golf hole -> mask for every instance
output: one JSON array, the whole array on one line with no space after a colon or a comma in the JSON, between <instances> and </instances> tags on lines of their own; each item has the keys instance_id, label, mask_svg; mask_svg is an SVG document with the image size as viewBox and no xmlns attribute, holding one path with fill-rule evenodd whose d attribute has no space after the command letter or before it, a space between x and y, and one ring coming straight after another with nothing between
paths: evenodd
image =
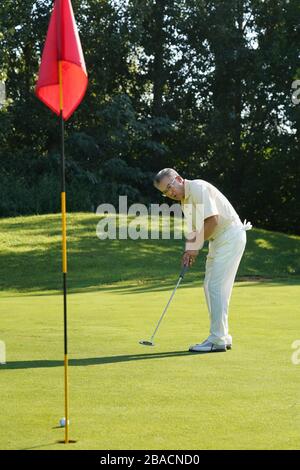
<instances>
[{"instance_id":1,"label":"golf hole","mask_svg":"<svg viewBox=\"0 0 300 470\"><path fill-rule=\"evenodd\" d=\"M65 440L61 440L57 441L57 443L62 444L71 444L76 443L79 441L73 440L68 440L68 442L65 442Z\"/></svg>"}]
</instances>

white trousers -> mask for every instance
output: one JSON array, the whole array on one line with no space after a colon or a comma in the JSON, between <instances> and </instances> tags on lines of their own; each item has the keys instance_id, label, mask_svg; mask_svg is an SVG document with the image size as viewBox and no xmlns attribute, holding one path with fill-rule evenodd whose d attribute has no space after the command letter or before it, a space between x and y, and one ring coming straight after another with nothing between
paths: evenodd
<instances>
[{"instance_id":1,"label":"white trousers","mask_svg":"<svg viewBox=\"0 0 300 470\"><path fill-rule=\"evenodd\" d=\"M217 236L215 240L209 242L209 251L207 257L204 284L205 293L210 319L210 335L207 339L215 344L232 344L232 338L229 334L228 327L228 318L229 304L235 277L246 245L246 231L252 228L251 224L245 222L240 224L230 225L224 232Z\"/></svg>"}]
</instances>

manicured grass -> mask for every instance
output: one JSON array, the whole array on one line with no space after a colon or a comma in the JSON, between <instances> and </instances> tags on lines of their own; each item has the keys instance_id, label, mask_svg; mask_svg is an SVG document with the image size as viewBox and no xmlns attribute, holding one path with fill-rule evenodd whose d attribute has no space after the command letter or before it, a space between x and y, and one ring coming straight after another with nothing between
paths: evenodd
<instances>
[{"instance_id":1,"label":"manicured grass","mask_svg":"<svg viewBox=\"0 0 300 470\"><path fill-rule=\"evenodd\" d=\"M164 282L173 283L180 269L180 259L183 249L183 240L99 240L96 235L96 228L100 218L93 214L80 214L68 214L68 284L71 291L94 289L116 282L124 282L152 288L152 284ZM0 220L0 284L1 290L26 293L33 292L57 291L61 289L61 223L60 214L39 216L10 218ZM300 237L257 229L247 232L248 241L247 250L239 269L239 277L287 278L291 280L300 277ZM197 266L189 273L189 281L194 281L203 277L205 256L207 252L206 247L198 258Z\"/></svg>"},{"instance_id":2,"label":"manicured grass","mask_svg":"<svg viewBox=\"0 0 300 470\"><path fill-rule=\"evenodd\" d=\"M202 287L204 252L179 289L158 333L155 348L138 345L139 339L149 339L174 286L179 272L181 241L100 241L94 236L98 217L87 214L73 214L68 216L69 238L69 290L68 305L69 329L71 438L78 441L69 448L85 449L294 449L299 447L300 422L299 367L291 362L293 340L299 339L299 262L300 238L258 230L248 233L249 242L232 296L230 322L234 343L232 351L219 354L196 355L187 352L189 345L206 338L208 327L208 319ZM0 220L1 246L1 273L2 291L0 295L1 340L5 341L7 349L7 366L0 366L0 385L2 404L0 419L0 440L2 449L66 449L64 445L57 443L65 434L57 425L64 413L63 378L63 322L60 265L60 219L57 215Z\"/></svg>"}]
</instances>

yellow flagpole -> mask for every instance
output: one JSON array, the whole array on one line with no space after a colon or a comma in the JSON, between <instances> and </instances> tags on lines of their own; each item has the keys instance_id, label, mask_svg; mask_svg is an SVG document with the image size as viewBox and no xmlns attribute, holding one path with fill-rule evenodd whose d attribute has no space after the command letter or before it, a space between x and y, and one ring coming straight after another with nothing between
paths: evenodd
<instances>
[{"instance_id":1,"label":"yellow flagpole","mask_svg":"<svg viewBox=\"0 0 300 470\"><path fill-rule=\"evenodd\" d=\"M62 266L63 280L64 302L64 374L65 408L65 443L69 443L69 395L68 372L68 358L67 335L67 291L66 287L67 265L67 246L66 223L66 202L65 179L65 163L64 140L64 131L63 108L63 92L62 69L62 62L59 60L59 94L60 108L61 130L62 154L62 180L61 203L62 225Z\"/></svg>"}]
</instances>

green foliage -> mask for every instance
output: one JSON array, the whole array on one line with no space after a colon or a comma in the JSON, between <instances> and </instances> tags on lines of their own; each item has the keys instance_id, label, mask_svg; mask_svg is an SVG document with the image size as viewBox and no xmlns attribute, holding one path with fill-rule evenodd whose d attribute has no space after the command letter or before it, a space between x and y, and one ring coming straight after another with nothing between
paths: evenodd
<instances>
[{"instance_id":1,"label":"green foliage","mask_svg":"<svg viewBox=\"0 0 300 470\"><path fill-rule=\"evenodd\" d=\"M300 107L291 100L293 80L299 79L300 5L298 0L263 2L256 0L163 0L155 2L149 0L121 2L110 0L72 1L83 47L89 78L89 87L83 102L65 126L69 210L89 210L102 202L115 201L123 190L131 199L150 203L156 197L151 184L151 174L164 167L173 166L187 178L205 178L218 186L234 204L241 216L251 219L256 226L299 232L300 220L300 165L299 160ZM24 0L20 1L4 0L0 6L0 78L6 82L7 101L0 111L0 132L1 192L0 215L59 211L55 180L60 174L60 141L58 119L33 95L39 63L49 21L51 1Z\"/></svg>"}]
</instances>

